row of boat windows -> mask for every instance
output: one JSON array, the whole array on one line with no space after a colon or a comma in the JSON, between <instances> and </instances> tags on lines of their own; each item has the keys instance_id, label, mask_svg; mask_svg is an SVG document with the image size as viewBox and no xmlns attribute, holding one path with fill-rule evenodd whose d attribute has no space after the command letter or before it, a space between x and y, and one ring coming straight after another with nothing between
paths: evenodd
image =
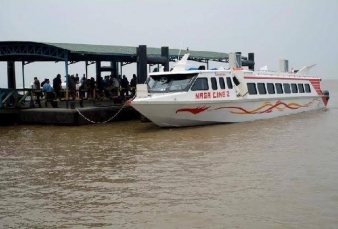
<instances>
[{"instance_id":1,"label":"row of boat windows","mask_svg":"<svg viewBox=\"0 0 338 229\"><path fill-rule=\"evenodd\" d=\"M284 94L297 93L311 93L311 89L309 84L305 84L299 83L298 84L294 83L288 84L290 83L247 83L248 90L249 94L253 95L260 94ZM232 79L229 77L225 77L225 79L221 77L210 77L212 90L225 89L227 84L227 89L232 89L233 87ZM191 88L192 92L193 91L209 90L208 78L197 78L194 84ZM235 78L235 84L238 85L237 79ZM218 78L218 85L217 82L217 78Z\"/></svg>"},{"instance_id":2,"label":"row of boat windows","mask_svg":"<svg viewBox=\"0 0 338 229\"><path fill-rule=\"evenodd\" d=\"M228 89L232 89L233 87L232 81L230 77L226 77L225 79L222 77L218 77L218 83L220 83L217 86L217 81L216 77L211 77L211 86L212 90L218 90L218 86L219 86L220 89L225 89L226 87L226 83ZM198 91L205 90L209 90L208 78L197 78L194 84L191 88L192 91Z\"/></svg>"},{"instance_id":3,"label":"row of boat windows","mask_svg":"<svg viewBox=\"0 0 338 229\"><path fill-rule=\"evenodd\" d=\"M248 89L248 93L252 95L261 94L280 94L301 93L311 93L311 89L309 84L305 84L299 83L298 84L294 83L289 84L289 83L261 83L247 83Z\"/></svg>"}]
</instances>

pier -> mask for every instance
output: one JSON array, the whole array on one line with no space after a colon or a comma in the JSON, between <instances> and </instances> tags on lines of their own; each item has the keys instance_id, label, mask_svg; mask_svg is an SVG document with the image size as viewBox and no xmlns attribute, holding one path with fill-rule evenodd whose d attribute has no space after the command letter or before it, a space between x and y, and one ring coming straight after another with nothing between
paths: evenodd
<instances>
[{"instance_id":1,"label":"pier","mask_svg":"<svg viewBox=\"0 0 338 229\"><path fill-rule=\"evenodd\" d=\"M65 99L59 100L46 100L45 98L37 100L32 89L17 89L0 89L0 124L41 124L64 125L80 125L106 123L106 122L127 120L140 119L140 114L130 106L126 104L118 98L112 99L89 100L76 98L75 100L66 101ZM56 107L51 106L53 102Z\"/></svg>"},{"instance_id":2,"label":"pier","mask_svg":"<svg viewBox=\"0 0 338 229\"><path fill-rule=\"evenodd\" d=\"M141 119L140 114L128 105L124 105L124 101L130 97L121 96L122 92L133 91L136 87L106 89L100 86L103 80L101 72L108 72L115 77L123 74L123 66L133 63L137 63L136 76L137 84L146 83L148 67L156 65L158 70L161 65L165 71L169 71L169 62L173 62L185 54L178 49L170 49L166 46L159 48L154 48L141 45L137 47L60 43L55 43L24 41L0 41L0 61L7 61L7 78L8 88L0 88L0 123L54 124L59 125L81 125L119 120ZM63 98L50 98L48 93L33 89L25 85L25 66L35 62L64 62L64 72L61 77L65 77L66 83L65 87L60 92ZM69 65L83 61L85 69L85 79L89 81L87 67L92 64L96 64L96 75L94 88L73 90L70 86L70 76L68 72ZM189 60L199 62L209 68L209 61L229 63L229 54L220 52L200 51L189 50ZM242 57L240 52L237 52L238 60L242 65L254 70L254 53L249 53L248 58ZM16 89L15 65L17 62L21 63L22 73L23 89ZM110 66L102 66L101 62L110 62ZM38 93L44 95L44 99L37 98ZM108 93L112 96L104 96L103 93ZM89 94L91 98L87 99Z\"/></svg>"},{"instance_id":3,"label":"pier","mask_svg":"<svg viewBox=\"0 0 338 229\"><path fill-rule=\"evenodd\" d=\"M130 106L125 104L124 105L118 104L114 105L108 101L103 101L99 102L94 106L91 101L84 102L84 107L80 107L78 101L73 103L71 108L66 108L66 105L61 103L58 108L47 107L37 108L31 108L22 106L21 108L14 108L0 109L0 124L40 124L63 125L77 125L98 124L116 121L139 120L141 119L141 115L134 109Z\"/></svg>"},{"instance_id":4,"label":"pier","mask_svg":"<svg viewBox=\"0 0 338 229\"><path fill-rule=\"evenodd\" d=\"M79 125L96 124L100 124L115 121L123 121L135 119L135 120L140 118L139 113L129 106L111 106L107 107L97 107L81 108L73 109L61 108L57 109L51 108L31 109L21 110L19 113L19 122L23 124L41 124L64 125Z\"/></svg>"}]
</instances>

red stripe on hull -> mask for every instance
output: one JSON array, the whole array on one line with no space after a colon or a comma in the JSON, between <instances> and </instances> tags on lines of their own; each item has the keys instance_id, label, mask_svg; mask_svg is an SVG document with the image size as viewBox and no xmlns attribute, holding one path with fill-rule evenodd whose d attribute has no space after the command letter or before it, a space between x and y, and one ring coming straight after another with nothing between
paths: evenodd
<instances>
[{"instance_id":1,"label":"red stripe on hull","mask_svg":"<svg viewBox=\"0 0 338 229\"><path fill-rule=\"evenodd\" d=\"M317 94L320 95L325 106L327 106L328 101L327 100L324 96L323 98L323 94L320 88L320 80L316 79L313 79L309 80L311 84L314 88Z\"/></svg>"}]
</instances>

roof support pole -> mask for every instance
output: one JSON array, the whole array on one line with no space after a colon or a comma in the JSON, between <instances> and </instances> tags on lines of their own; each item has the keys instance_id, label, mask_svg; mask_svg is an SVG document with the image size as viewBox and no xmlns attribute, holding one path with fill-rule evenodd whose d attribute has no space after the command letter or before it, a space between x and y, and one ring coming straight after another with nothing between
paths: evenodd
<instances>
[{"instance_id":1,"label":"roof support pole","mask_svg":"<svg viewBox=\"0 0 338 229\"><path fill-rule=\"evenodd\" d=\"M161 47L161 56L166 58L167 59L165 63L164 65L163 63L164 69L164 71L169 71L169 47Z\"/></svg>"},{"instance_id":2,"label":"roof support pole","mask_svg":"<svg viewBox=\"0 0 338 229\"><path fill-rule=\"evenodd\" d=\"M0 108L2 108L2 91L0 87Z\"/></svg>"},{"instance_id":3,"label":"roof support pole","mask_svg":"<svg viewBox=\"0 0 338 229\"><path fill-rule=\"evenodd\" d=\"M23 89L25 89L25 79L24 70L24 66L25 64L23 60L22 62L22 77L23 85Z\"/></svg>"},{"instance_id":4,"label":"roof support pole","mask_svg":"<svg viewBox=\"0 0 338 229\"><path fill-rule=\"evenodd\" d=\"M209 70L209 60L206 61L207 66L207 70Z\"/></svg>"},{"instance_id":5,"label":"roof support pole","mask_svg":"<svg viewBox=\"0 0 338 229\"><path fill-rule=\"evenodd\" d=\"M119 64L116 60L114 63L115 69L115 75L119 75ZM122 74L121 75L122 77Z\"/></svg>"},{"instance_id":6,"label":"roof support pole","mask_svg":"<svg viewBox=\"0 0 338 229\"><path fill-rule=\"evenodd\" d=\"M101 61L96 61L96 82L98 82L101 75Z\"/></svg>"},{"instance_id":7,"label":"roof support pole","mask_svg":"<svg viewBox=\"0 0 338 229\"><path fill-rule=\"evenodd\" d=\"M123 69L122 71L123 67L123 62L120 62L120 69L119 67L120 71L119 70L121 76L123 73Z\"/></svg>"},{"instance_id":8,"label":"roof support pole","mask_svg":"<svg viewBox=\"0 0 338 229\"><path fill-rule=\"evenodd\" d=\"M116 76L114 77L118 76L119 72L118 66L119 68L118 62L114 61L111 61L111 75Z\"/></svg>"},{"instance_id":9,"label":"roof support pole","mask_svg":"<svg viewBox=\"0 0 338 229\"><path fill-rule=\"evenodd\" d=\"M139 45L139 47L137 49L137 74L138 72L137 78L137 82L138 84L142 84L146 81L147 77L147 46L145 45Z\"/></svg>"},{"instance_id":10,"label":"roof support pole","mask_svg":"<svg viewBox=\"0 0 338 229\"><path fill-rule=\"evenodd\" d=\"M116 68L116 62L112 61L110 61L111 67L111 75L112 75L116 76L118 74L115 74L116 70L115 72Z\"/></svg>"},{"instance_id":11,"label":"roof support pole","mask_svg":"<svg viewBox=\"0 0 338 229\"><path fill-rule=\"evenodd\" d=\"M68 110L69 91L69 81L68 66L68 53L69 52L65 51L65 65L66 81L66 107Z\"/></svg>"},{"instance_id":12,"label":"roof support pole","mask_svg":"<svg viewBox=\"0 0 338 229\"><path fill-rule=\"evenodd\" d=\"M88 61L85 61L85 69L86 79L88 79Z\"/></svg>"},{"instance_id":13,"label":"roof support pole","mask_svg":"<svg viewBox=\"0 0 338 229\"><path fill-rule=\"evenodd\" d=\"M95 104L96 98L96 89L101 89L102 82L101 75L101 61L96 61L96 80L95 78L96 83L96 87L94 89L92 97L93 97L93 104Z\"/></svg>"},{"instance_id":14,"label":"roof support pole","mask_svg":"<svg viewBox=\"0 0 338 229\"><path fill-rule=\"evenodd\" d=\"M15 70L15 62L13 61L7 61L7 76L8 84L8 88L16 89L16 85Z\"/></svg>"}]
</instances>

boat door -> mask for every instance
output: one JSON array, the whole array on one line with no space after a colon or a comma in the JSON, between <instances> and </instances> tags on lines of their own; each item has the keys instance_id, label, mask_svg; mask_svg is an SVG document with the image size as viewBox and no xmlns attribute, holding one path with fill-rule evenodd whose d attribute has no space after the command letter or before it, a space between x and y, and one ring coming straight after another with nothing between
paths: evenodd
<instances>
[{"instance_id":1,"label":"boat door","mask_svg":"<svg viewBox=\"0 0 338 229\"><path fill-rule=\"evenodd\" d=\"M244 78L244 72L241 70L234 70L231 72L231 76L233 81L235 85L235 88L237 97L244 97L247 93L248 95L248 90L246 82Z\"/></svg>"}]
</instances>

